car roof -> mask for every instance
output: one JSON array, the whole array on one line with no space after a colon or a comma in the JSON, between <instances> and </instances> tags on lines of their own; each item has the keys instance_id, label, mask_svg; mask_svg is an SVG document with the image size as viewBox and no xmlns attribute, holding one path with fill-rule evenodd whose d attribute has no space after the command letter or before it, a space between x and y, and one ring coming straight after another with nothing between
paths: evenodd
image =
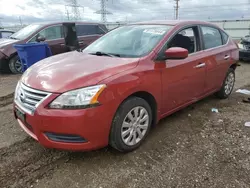
<instances>
[{"instance_id":1,"label":"car roof","mask_svg":"<svg viewBox=\"0 0 250 188\"><path fill-rule=\"evenodd\" d=\"M9 32L15 33L13 32L15 31L4 29L0 29L0 32L4 31Z\"/></svg>"},{"instance_id":2,"label":"car roof","mask_svg":"<svg viewBox=\"0 0 250 188\"><path fill-rule=\"evenodd\" d=\"M64 21L58 22L60 21L56 22L45 22L31 23L34 25L40 25L44 26L49 25L55 25L69 23L84 24L95 24L102 25L102 23L94 22L80 21Z\"/></svg>"},{"instance_id":3,"label":"car roof","mask_svg":"<svg viewBox=\"0 0 250 188\"><path fill-rule=\"evenodd\" d=\"M213 26L218 27L218 26L212 23L203 21L193 20L155 20L153 21L147 21L134 23L133 25L136 24L140 25L144 25L148 24L149 25L168 25L175 26L179 25L183 26L188 24L189 25L194 25L192 24L196 25L200 24L201 25L209 25Z\"/></svg>"}]
</instances>

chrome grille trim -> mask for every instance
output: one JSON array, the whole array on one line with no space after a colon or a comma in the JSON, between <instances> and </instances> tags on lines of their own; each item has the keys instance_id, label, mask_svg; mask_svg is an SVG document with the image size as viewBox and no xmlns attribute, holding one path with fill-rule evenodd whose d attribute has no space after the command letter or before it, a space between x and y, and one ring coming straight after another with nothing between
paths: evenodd
<instances>
[{"instance_id":1,"label":"chrome grille trim","mask_svg":"<svg viewBox=\"0 0 250 188\"><path fill-rule=\"evenodd\" d=\"M15 102L21 109L22 110L28 114L33 115L38 106L47 98L51 95L51 93L38 90L31 88L27 86L22 83L18 83L16 90L15 97Z\"/></svg>"}]
</instances>

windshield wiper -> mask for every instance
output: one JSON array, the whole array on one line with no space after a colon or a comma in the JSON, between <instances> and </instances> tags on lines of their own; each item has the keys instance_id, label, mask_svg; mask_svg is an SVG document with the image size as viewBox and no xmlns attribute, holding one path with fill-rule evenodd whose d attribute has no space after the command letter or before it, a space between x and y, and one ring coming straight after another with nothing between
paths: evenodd
<instances>
[{"instance_id":1,"label":"windshield wiper","mask_svg":"<svg viewBox=\"0 0 250 188\"><path fill-rule=\"evenodd\" d=\"M108 53L97 51L98 52L93 52L89 54L100 56L104 56L115 57L120 57L120 55L118 54L114 54Z\"/></svg>"}]
</instances>

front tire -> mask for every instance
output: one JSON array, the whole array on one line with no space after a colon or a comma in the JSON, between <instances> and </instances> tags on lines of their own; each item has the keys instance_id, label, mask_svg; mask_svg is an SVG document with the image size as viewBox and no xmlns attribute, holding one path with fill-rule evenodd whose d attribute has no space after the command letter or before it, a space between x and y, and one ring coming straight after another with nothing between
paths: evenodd
<instances>
[{"instance_id":1,"label":"front tire","mask_svg":"<svg viewBox=\"0 0 250 188\"><path fill-rule=\"evenodd\" d=\"M137 97L130 97L125 101L121 104L115 115L113 119L112 125L110 133L109 142L110 146L122 152L129 152L134 150L140 146L145 139L149 132L152 122L152 111L148 103L144 99Z\"/></svg>"},{"instance_id":2,"label":"front tire","mask_svg":"<svg viewBox=\"0 0 250 188\"><path fill-rule=\"evenodd\" d=\"M16 55L12 57L9 61L9 68L11 72L11 73L16 74L21 74L22 72L22 67L21 62L18 56L19 55Z\"/></svg>"},{"instance_id":3,"label":"front tire","mask_svg":"<svg viewBox=\"0 0 250 188\"><path fill-rule=\"evenodd\" d=\"M229 97L233 90L235 82L235 70L233 68L229 68L228 73L227 71L226 77L220 90L216 94L217 97L221 99L225 99Z\"/></svg>"}]
</instances>

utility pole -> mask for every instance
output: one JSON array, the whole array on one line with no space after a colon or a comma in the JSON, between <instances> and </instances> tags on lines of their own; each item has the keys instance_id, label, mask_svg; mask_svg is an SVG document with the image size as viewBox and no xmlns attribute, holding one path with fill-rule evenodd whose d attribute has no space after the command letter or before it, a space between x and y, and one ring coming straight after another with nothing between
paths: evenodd
<instances>
[{"instance_id":1,"label":"utility pole","mask_svg":"<svg viewBox=\"0 0 250 188\"><path fill-rule=\"evenodd\" d=\"M100 14L101 15L101 19L104 24L106 24L107 20L107 16L108 14L112 14L112 13L106 10L106 2L109 0L100 0L100 7L101 9L100 10L95 12L96 14Z\"/></svg>"},{"instance_id":2,"label":"utility pole","mask_svg":"<svg viewBox=\"0 0 250 188\"><path fill-rule=\"evenodd\" d=\"M67 20L70 20L70 15L68 10L66 6L65 7Z\"/></svg>"},{"instance_id":3,"label":"utility pole","mask_svg":"<svg viewBox=\"0 0 250 188\"><path fill-rule=\"evenodd\" d=\"M79 9L82 8L84 12L84 7L79 5L77 1L78 0L68 0L67 1L71 3L69 4L64 6L66 6L66 12L68 20L69 20L69 13L67 7L71 7L71 11L73 15L73 17L75 21L77 20L81 20L81 14Z\"/></svg>"},{"instance_id":4,"label":"utility pole","mask_svg":"<svg viewBox=\"0 0 250 188\"><path fill-rule=\"evenodd\" d=\"M4 19L0 17L0 28L2 28L2 25L1 20Z\"/></svg>"},{"instance_id":5,"label":"utility pole","mask_svg":"<svg viewBox=\"0 0 250 188\"><path fill-rule=\"evenodd\" d=\"M174 0L176 3L175 7L174 5L175 11L175 19L178 20L179 16L179 1L181 0Z\"/></svg>"},{"instance_id":6,"label":"utility pole","mask_svg":"<svg viewBox=\"0 0 250 188\"><path fill-rule=\"evenodd\" d=\"M19 17L19 22L22 27L23 25L22 20L20 15Z\"/></svg>"}]
</instances>

